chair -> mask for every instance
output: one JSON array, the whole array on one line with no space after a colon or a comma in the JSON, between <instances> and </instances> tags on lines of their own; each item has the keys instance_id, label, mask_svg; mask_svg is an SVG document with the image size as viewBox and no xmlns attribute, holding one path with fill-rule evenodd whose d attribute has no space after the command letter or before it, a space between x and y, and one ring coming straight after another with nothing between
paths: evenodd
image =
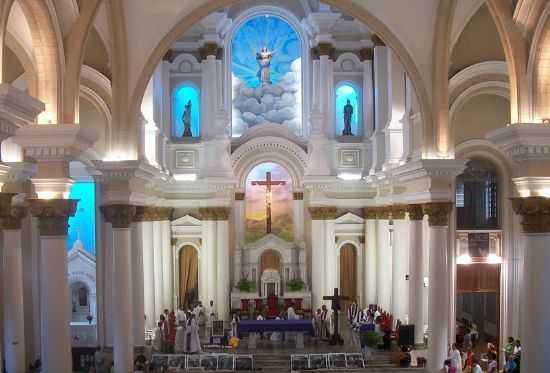
<instances>
[{"instance_id":1,"label":"chair","mask_svg":"<svg viewBox=\"0 0 550 373\"><path fill-rule=\"evenodd\" d=\"M240 309L241 315L245 315L244 314L248 315L249 311L249 299L241 299L241 307Z\"/></svg>"},{"instance_id":2,"label":"chair","mask_svg":"<svg viewBox=\"0 0 550 373\"><path fill-rule=\"evenodd\" d=\"M268 312L267 317L270 318L276 318L279 314L278 298L277 296L272 294L268 298Z\"/></svg>"}]
</instances>

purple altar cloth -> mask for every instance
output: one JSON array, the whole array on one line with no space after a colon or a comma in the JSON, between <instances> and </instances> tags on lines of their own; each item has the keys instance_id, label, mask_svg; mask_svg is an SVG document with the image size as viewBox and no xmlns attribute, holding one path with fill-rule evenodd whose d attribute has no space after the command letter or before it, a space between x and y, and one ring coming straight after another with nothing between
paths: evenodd
<instances>
[{"instance_id":1,"label":"purple altar cloth","mask_svg":"<svg viewBox=\"0 0 550 373\"><path fill-rule=\"evenodd\" d=\"M273 331L282 332L304 332L313 333L313 326L311 320L243 320L238 325L239 333L262 332L269 332Z\"/></svg>"}]
</instances>

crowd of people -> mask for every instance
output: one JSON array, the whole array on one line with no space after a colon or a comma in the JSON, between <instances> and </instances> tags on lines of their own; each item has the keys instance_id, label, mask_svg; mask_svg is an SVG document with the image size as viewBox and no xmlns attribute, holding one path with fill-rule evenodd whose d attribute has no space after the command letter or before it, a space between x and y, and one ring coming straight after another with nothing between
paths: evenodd
<instances>
[{"instance_id":1,"label":"crowd of people","mask_svg":"<svg viewBox=\"0 0 550 373\"><path fill-rule=\"evenodd\" d=\"M450 350L449 357L444 363L444 371L447 373L497 373L501 372L506 373L519 373L521 360L521 342L509 336L508 341L503 351L505 359L505 363L503 369L499 370L497 349L494 344L488 342L486 352L478 356L473 350L472 345L463 343L463 350L459 349L457 344L453 344ZM482 364L487 367L484 371ZM469 339L464 340L469 342Z\"/></svg>"}]
</instances>

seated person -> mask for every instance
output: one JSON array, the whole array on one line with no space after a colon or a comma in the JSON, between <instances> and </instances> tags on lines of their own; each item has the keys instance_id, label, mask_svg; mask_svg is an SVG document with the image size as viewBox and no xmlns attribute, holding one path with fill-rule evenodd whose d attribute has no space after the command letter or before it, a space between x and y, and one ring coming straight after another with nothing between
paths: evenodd
<instances>
[{"instance_id":1,"label":"seated person","mask_svg":"<svg viewBox=\"0 0 550 373\"><path fill-rule=\"evenodd\" d=\"M401 355L399 363L400 368L401 367L410 367L411 363L411 355L409 350L407 346L402 346L401 351Z\"/></svg>"}]
</instances>

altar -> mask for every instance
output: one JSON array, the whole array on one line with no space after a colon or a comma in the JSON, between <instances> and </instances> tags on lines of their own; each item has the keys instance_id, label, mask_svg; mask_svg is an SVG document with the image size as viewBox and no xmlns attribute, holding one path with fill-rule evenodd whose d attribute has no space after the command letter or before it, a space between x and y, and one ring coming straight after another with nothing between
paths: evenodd
<instances>
[{"instance_id":1,"label":"altar","mask_svg":"<svg viewBox=\"0 0 550 373\"><path fill-rule=\"evenodd\" d=\"M312 320L263 320L259 321L251 320L247 320L239 322L239 334L245 333L249 333L248 340L248 349L256 349L256 340L259 332L289 332L296 333L296 348L300 349L304 349L304 334L307 333L313 334L313 327Z\"/></svg>"}]
</instances>

